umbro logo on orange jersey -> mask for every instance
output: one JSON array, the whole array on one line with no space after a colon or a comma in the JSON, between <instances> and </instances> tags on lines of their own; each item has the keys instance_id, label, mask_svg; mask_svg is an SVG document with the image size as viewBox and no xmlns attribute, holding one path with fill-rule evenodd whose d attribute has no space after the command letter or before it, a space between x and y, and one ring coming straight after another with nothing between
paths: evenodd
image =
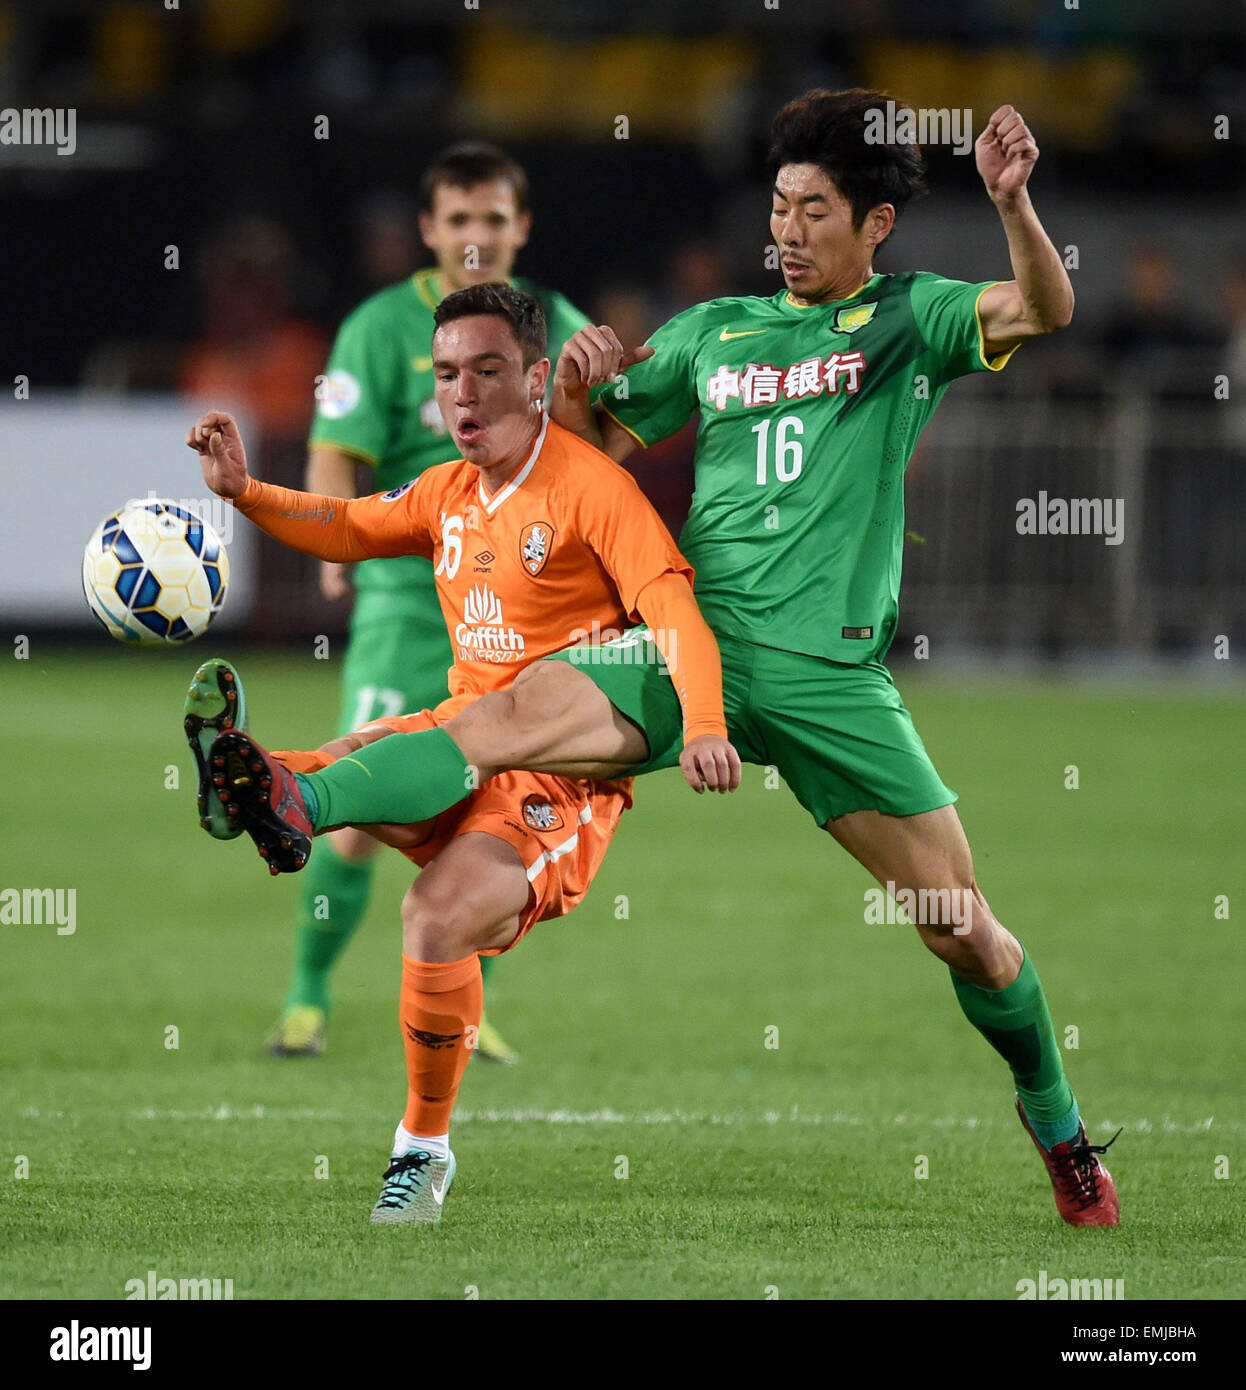
<instances>
[{"instance_id":1,"label":"umbro logo on orange jersey","mask_svg":"<svg viewBox=\"0 0 1246 1390\"><path fill-rule=\"evenodd\" d=\"M751 336L766 332L768 330L745 330L732 332L724 328L720 331L719 341L725 342L737 338L744 336Z\"/></svg>"},{"instance_id":2,"label":"umbro logo on orange jersey","mask_svg":"<svg viewBox=\"0 0 1246 1390\"><path fill-rule=\"evenodd\" d=\"M496 557L492 552L487 549L473 556L477 563L473 569L473 573L491 573L491 566Z\"/></svg>"}]
</instances>

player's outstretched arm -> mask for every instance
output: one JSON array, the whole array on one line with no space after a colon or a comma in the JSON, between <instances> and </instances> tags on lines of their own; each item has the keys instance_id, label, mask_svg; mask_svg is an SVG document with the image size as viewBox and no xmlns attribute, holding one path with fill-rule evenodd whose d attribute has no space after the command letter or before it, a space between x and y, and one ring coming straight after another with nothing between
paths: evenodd
<instances>
[{"instance_id":1,"label":"player's outstretched arm","mask_svg":"<svg viewBox=\"0 0 1246 1390\"><path fill-rule=\"evenodd\" d=\"M645 344L626 352L613 330L605 325L587 325L564 343L555 370L551 414L556 422L620 461L636 448L636 439L607 414L594 408L589 393L593 387L616 380L619 374L631 366L652 356L655 350Z\"/></svg>"},{"instance_id":2,"label":"player's outstretched arm","mask_svg":"<svg viewBox=\"0 0 1246 1390\"><path fill-rule=\"evenodd\" d=\"M224 412L210 411L201 416L188 432L187 444L199 453L206 484L219 495L233 500L238 510L268 534L292 548L334 563L353 562L370 558L411 554L432 556L432 537L414 489L383 496L353 499L306 493L261 482L247 472L245 451L234 419Z\"/></svg>"},{"instance_id":3,"label":"player's outstretched arm","mask_svg":"<svg viewBox=\"0 0 1246 1390\"><path fill-rule=\"evenodd\" d=\"M1028 182L1039 153L1034 137L1018 112L1008 105L996 109L975 145L976 165L1004 226L1015 280L993 286L980 298L979 311L987 356L1007 351L1021 341L1053 332L1069 324L1074 308L1073 287L1057 251L1042 227L1029 197Z\"/></svg>"}]
</instances>

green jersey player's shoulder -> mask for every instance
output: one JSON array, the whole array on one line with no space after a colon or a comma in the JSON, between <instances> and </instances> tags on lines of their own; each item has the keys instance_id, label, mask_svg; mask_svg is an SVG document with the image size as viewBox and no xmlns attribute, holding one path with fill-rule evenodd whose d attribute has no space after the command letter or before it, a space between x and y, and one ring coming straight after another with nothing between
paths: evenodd
<instances>
[{"instance_id":1,"label":"green jersey player's shoulder","mask_svg":"<svg viewBox=\"0 0 1246 1390\"><path fill-rule=\"evenodd\" d=\"M415 308L431 316L436 304L435 292L429 281L434 272L430 270L418 272L380 290L360 302L344 319L343 325L378 319L407 318Z\"/></svg>"},{"instance_id":2,"label":"green jersey player's shoulder","mask_svg":"<svg viewBox=\"0 0 1246 1390\"><path fill-rule=\"evenodd\" d=\"M755 317L773 312L778 296L763 297L752 295L742 296L725 296L706 301L692 307L676 317L691 323L698 322L706 326L714 326L738 316Z\"/></svg>"},{"instance_id":3,"label":"green jersey player's shoulder","mask_svg":"<svg viewBox=\"0 0 1246 1390\"><path fill-rule=\"evenodd\" d=\"M980 310L980 301L987 290L1001 282L997 279L970 282L952 279L933 272L923 271L909 273L909 303L918 329L927 347L947 362L949 378L980 370L998 371L1009 361L1019 343L1004 352L988 358Z\"/></svg>"},{"instance_id":4,"label":"green jersey player's shoulder","mask_svg":"<svg viewBox=\"0 0 1246 1390\"><path fill-rule=\"evenodd\" d=\"M725 331L730 334L733 324L774 316L778 297L738 296L726 296L699 303L673 316L656 332L664 337L680 337L690 342L701 342L708 338L716 338Z\"/></svg>"},{"instance_id":5,"label":"green jersey player's shoulder","mask_svg":"<svg viewBox=\"0 0 1246 1390\"><path fill-rule=\"evenodd\" d=\"M920 270L900 273L890 277L900 286L908 287L910 293L934 291L944 287L962 287L969 283L948 277L938 272L926 270Z\"/></svg>"},{"instance_id":6,"label":"green jersey player's shoulder","mask_svg":"<svg viewBox=\"0 0 1246 1390\"><path fill-rule=\"evenodd\" d=\"M523 277L512 277L511 283L518 289L533 296L540 302L545 316L551 356L556 355L554 349L561 348L562 342L591 321L561 292Z\"/></svg>"},{"instance_id":7,"label":"green jersey player's shoulder","mask_svg":"<svg viewBox=\"0 0 1246 1390\"><path fill-rule=\"evenodd\" d=\"M949 299L967 298L973 300L985 289L1000 281L994 279L972 282L951 278L937 272L923 270L906 272L891 277L897 288L907 292L912 303L921 308Z\"/></svg>"},{"instance_id":8,"label":"green jersey player's shoulder","mask_svg":"<svg viewBox=\"0 0 1246 1390\"><path fill-rule=\"evenodd\" d=\"M536 298L545 306L553 305L561 309L569 309L573 307L568 299L557 290L534 281L526 277L512 276L510 282L515 288Z\"/></svg>"}]
</instances>

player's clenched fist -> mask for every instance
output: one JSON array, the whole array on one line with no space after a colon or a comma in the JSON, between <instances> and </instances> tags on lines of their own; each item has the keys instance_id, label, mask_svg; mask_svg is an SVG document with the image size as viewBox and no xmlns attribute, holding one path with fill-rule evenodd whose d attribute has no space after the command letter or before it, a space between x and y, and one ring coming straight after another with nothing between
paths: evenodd
<instances>
[{"instance_id":1,"label":"player's clenched fist","mask_svg":"<svg viewBox=\"0 0 1246 1390\"><path fill-rule=\"evenodd\" d=\"M680 756L680 768L690 786L699 794L707 789L725 793L738 789L741 781L741 762L737 752L728 740L719 736L706 734L696 737L686 744Z\"/></svg>"},{"instance_id":2,"label":"player's clenched fist","mask_svg":"<svg viewBox=\"0 0 1246 1390\"><path fill-rule=\"evenodd\" d=\"M1039 154L1038 147L1026 123L1010 104L995 110L975 146L976 164L992 199L1012 198L1024 188Z\"/></svg>"},{"instance_id":3,"label":"player's clenched fist","mask_svg":"<svg viewBox=\"0 0 1246 1390\"><path fill-rule=\"evenodd\" d=\"M209 411L202 414L188 432L186 444L199 453L205 483L215 494L228 498L235 498L241 495L249 482L245 449L234 418L225 412Z\"/></svg>"},{"instance_id":4,"label":"player's clenched fist","mask_svg":"<svg viewBox=\"0 0 1246 1390\"><path fill-rule=\"evenodd\" d=\"M653 355L654 348L642 345L626 353L613 329L605 325L589 325L577 332L564 343L555 371L555 386L571 392L578 392L616 379L619 373Z\"/></svg>"}]
</instances>

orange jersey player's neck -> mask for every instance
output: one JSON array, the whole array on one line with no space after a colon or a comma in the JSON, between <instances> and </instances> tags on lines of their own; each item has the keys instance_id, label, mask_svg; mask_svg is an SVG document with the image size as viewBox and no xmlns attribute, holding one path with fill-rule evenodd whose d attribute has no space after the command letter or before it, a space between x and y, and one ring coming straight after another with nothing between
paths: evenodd
<instances>
[{"instance_id":1,"label":"orange jersey player's neck","mask_svg":"<svg viewBox=\"0 0 1246 1390\"><path fill-rule=\"evenodd\" d=\"M481 484L488 495L493 496L506 486L530 462L544 435L548 417L543 409L534 413L530 429L521 443L508 453L507 457L495 464L476 464Z\"/></svg>"}]
</instances>

